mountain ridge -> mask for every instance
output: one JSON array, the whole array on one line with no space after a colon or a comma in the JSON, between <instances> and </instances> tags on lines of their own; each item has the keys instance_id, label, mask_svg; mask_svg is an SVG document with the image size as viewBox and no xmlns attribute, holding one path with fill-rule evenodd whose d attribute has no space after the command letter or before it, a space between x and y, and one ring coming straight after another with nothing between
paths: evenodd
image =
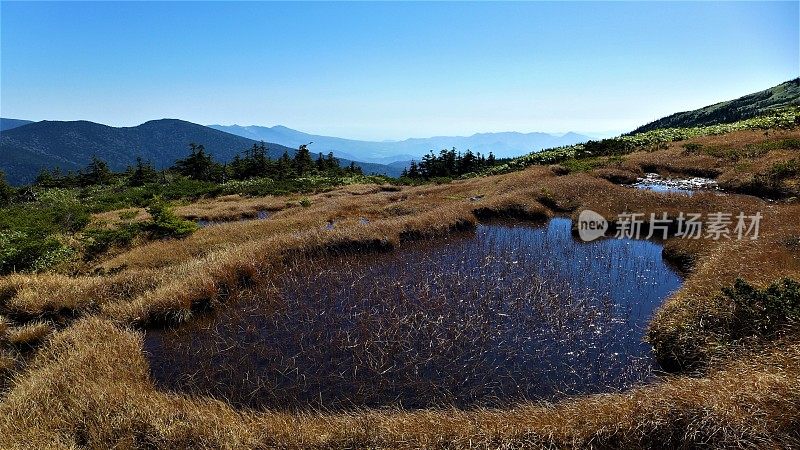
<instances>
[{"instance_id":1,"label":"mountain ridge","mask_svg":"<svg viewBox=\"0 0 800 450\"><path fill-rule=\"evenodd\" d=\"M798 77L761 91L745 95L732 100L724 101L693 110L674 113L634 129L630 134L635 134L661 128L690 127L728 123L746 119L761 115L773 110L789 106L800 106L800 77Z\"/></svg>"},{"instance_id":2,"label":"mountain ridge","mask_svg":"<svg viewBox=\"0 0 800 450\"><path fill-rule=\"evenodd\" d=\"M7 118L0 118L0 132L8 130L29 124L34 123L34 121L19 119Z\"/></svg>"},{"instance_id":3,"label":"mountain ridge","mask_svg":"<svg viewBox=\"0 0 800 450\"><path fill-rule=\"evenodd\" d=\"M9 182L18 185L32 182L42 168L52 169L57 167L65 171L81 169L87 165L93 156L104 159L113 170L122 170L134 163L137 157L152 161L157 168L166 168L189 153L189 143L202 144L218 161L229 162L235 155L251 147L257 141L178 119L157 119L132 127L115 127L88 121L40 121L6 130L0 135L0 170L4 171ZM343 166L355 162L367 173L384 173L395 175L400 172L395 168L383 165L353 161L345 158L339 158ZM273 143L266 143L271 157L280 157L285 151L293 154L297 149Z\"/></svg>"}]
</instances>

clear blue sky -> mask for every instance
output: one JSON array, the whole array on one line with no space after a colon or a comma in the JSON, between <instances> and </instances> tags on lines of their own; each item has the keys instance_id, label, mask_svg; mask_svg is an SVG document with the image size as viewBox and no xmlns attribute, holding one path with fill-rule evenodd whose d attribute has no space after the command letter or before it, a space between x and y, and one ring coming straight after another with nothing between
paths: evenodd
<instances>
[{"instance_id":1,"label":"clear blue sky","mask_svg":"<svg viewBox=\"0 0 800 450\"><path fill-rule=\"evenodd\" d=\"M388 139L494 131L592 131L625 130L669 113L690 109L760 90L800 75L799 3L399 3L16 3L0 2L0 116L36 120L87 120L127 127L152 119L171 117L201 123L283 125L309 132L357 138Z\"/></svg>"}]
</instances>

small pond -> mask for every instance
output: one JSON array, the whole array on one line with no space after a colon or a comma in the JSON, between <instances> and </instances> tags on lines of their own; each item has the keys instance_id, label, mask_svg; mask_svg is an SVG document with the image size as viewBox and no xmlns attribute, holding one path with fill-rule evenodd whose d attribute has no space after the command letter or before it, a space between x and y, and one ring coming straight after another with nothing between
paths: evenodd
<instances>
[{"instance_id":1,"label":"small pond","mask_svg":"<svg viewBox=\"0 0 800 450\"><path fill-rule=\"evenodd\" d=\"M495 406L523 400L554 400L569 395L621 389L651 380L656 365L649 346L642 342L647 321L663 300L681 285L681 277L662 261L660 245L654 242L610 239L584 243L572 238L570 220L557 218L542 226L515 224L481 224L474 230L435 240L406 243L394 252L299 260L265 283L206 319L172 330L148 332L145 344L156 384L161 388L222 398L238 406L285 410L396 406L408 408Z\"/></svg>"},{"instance_id":2,"label":"small pond","mask_svg":"<svg viewBox=\"0 0 800 450\"><path fill-rule=\"evenodd\" d=\"M264 220L270 217L270 211L260 210L256 212L255 216L246 216L239 219L229 220L214 220L200 219L196 220L197 225L202 228L226 223L247 221L256 220Z\"/></svg>"},{"instance_id":3,"label":"small pond","mask_svg":"<svg viewBox=\"0 0 800 450\"><path fill-rule=\"evenodd\" d=\"M718 185L716 181L712 179L700 177L684 178L665 178L656 173L647 173L644 177L640 178L632 186L639 189L665 193L678 193L687 195L691 195L698 191L718 191Z\"/></svg>"}]
</instances>

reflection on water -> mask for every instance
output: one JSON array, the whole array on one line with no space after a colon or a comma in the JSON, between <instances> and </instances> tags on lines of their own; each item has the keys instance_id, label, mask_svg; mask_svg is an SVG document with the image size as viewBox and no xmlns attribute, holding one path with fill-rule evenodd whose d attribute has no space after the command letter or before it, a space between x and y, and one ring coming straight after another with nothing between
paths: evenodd
<instances>
[{"instance_id":1,"label":"reflection on water","mask_svg":"<svg viewBox=\"0 0 800 450\"><path fill-rule=\"evenodd\" d=\"M297 261L247 297L229 305L210 321L168 331L148 333L146 341L154 377L161 387L224 398L238 405L275 409L336 408L391 405L412 408L448 405L463 407L496 405L526 399L554 399L573 394L609 391L649 380L655 363L642 339L646 323L659 303L680 285L681 280L661 259L661 247L654 242L612 239L585 244L572 239L569 219L553 219L544 227L502 224L481 225L473 232L454 235L444 239L411 243L389 253Z\"/></svg>"},{"instance_id":2,"label":"reflection on water","mask_svg":"<svg viewBox=\"0 0 800 450\"><path fill-rule=\"evenodd\" d=\"M656 173L647 173L643 178L639 178L632 186L639 189L647 190L664 193L678 193L692 196L696 191L718 191L718 185L716 181L712 179L700 177L684 178L664 178Z\"/></svg>"},{"instance_id":3,"label":"reflection on water","mask_svg":"<svg viewBox=\"0 0 800 450\"><path fill-rule=\"evenodd\" d=\"M266 219L270 216L270 212L265 210L260 210L256 212L255 217L246 216L236 220L222 220L218 221L202 219L198 219L195 223L202 228L226 223L247 221L254 220L262 220Z\"/></svg>"}]
</instances>

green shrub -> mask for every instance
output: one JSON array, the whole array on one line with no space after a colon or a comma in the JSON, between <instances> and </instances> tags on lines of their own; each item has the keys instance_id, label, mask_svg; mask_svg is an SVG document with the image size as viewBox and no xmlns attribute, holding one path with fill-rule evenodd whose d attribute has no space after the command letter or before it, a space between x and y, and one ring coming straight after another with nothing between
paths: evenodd
<instances>
[{"instance_id":1,"label":"green shrub","mask_svg":"<svg viewBox=\"0 0 800 450\"><path fill-rule=\"evenodd\" d=\"M685 151L685 153L689 154L693 154L697 153L702 150L703 146L701 144L695 143L688 143L683 145L683 147Z\"/></svg>"},{"instance_id":2,"label":"green shrub","mask_svg":"<svg viewBox=\"0 0 800 450\"><path fill-rule=\"evenodd\" d=\"M156 199L147 209L148 212L153 218L143 224L144 229L148 231L154 238L165 238L174 237L178 238L187 236L197 230L200 227L195 223L178 217L172 210L167 203Z\"/></svg>"},{"instance_id":3,"label":"green shrub","mask_svg":"<svg viewBox=\"0 0 800 450\"><path fill-rule=\"evenodd\" d=\"M74 250L63 245L55 236L30 234L22 231L0 230L0 274L16 272L42 271L54 266L72 256Z\"/></svg>"},{"instance_id":4,"label":"green shrub","mask_svg":"<svg viewBox=\"0 0 800 450\"><path fill-rule=\"evenodd\" d=\"M299 204L303 207L310 207L312 203L310 199L306 197L304 197L300 200Z\"/></svg>"},{"instance_id":5,"label":"green shrub","mask_svg":"<svg viewBox=\"0 0 800 450\"><path fill-rule=\"evenodd\" d=\"M729 302L732 307L732 314L731 319L725 326L724 332L732 341L751 336L768 336L772 335L789 324L798 322L800 318L800 283L788 278L775 283L764 289L759 289L738 278L733 286L723 289L723 301Z\"/></svg>"},{"instance_id":6,"label":"green shrub","mask_svg":"<svg viewBox=\"0 0 800 450\"><path fill-rule=\"evenodd\" d=\"M84 254L84 258L88 260L93 258L113 247L125 247L130 245L139 234L141 230L140 224L132 223L134 224L126 224L118 228L106 229L98 229L86 230L83 234Z\"/></svg>"}]
</instances>

